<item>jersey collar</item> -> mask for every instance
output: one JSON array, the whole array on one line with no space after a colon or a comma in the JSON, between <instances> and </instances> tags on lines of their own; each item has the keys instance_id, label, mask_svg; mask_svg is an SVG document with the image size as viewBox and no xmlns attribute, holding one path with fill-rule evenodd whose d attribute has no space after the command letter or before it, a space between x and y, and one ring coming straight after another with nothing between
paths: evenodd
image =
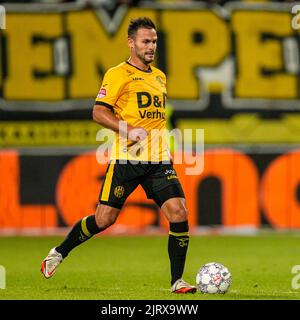
<instances>
[{"instance_id":1,"label":"jersey collar","mask_svg":"<svg viewBox=\"0 0 300 320\"><path fill-rule=\"evenodd\" d=\"M127 64L137 69L142 72L147 73L151 73L152 71L151 67L150 65L148 70L143 70L133 65L127 61L125 61Z\"/></svg>"}]
</instances>

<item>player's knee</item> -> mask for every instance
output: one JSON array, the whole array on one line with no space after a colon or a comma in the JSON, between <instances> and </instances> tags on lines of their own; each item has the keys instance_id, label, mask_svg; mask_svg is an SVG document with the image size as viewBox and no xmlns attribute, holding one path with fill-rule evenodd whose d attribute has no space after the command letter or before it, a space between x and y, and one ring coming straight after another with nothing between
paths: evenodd
<instances>
[{"instance_id":1,"label":"player's knee","mask_svg":"<svg viewBox=\"0 0 300 320\"><path fill-rule=\"evenodd\" d=\"M112 216L102 216L97 218L97 214L96 216L96 220L97 226L101 229L105 229L109 227L114 224L114 223L116 220L116 218Z\"/></svg>"},{"instance_id":2,"label":"player's knee","mask_svg":"<svg viewBox=\"0 0 300 320\"><path fill-rule=\"evenodd\" d=\"M183 204L179 203L172 205L170 212L170 222L179 222L186 221L188 218L188 212L186 208Z\"/></svg>"},{"instance_id":3,"label":"player's knee","mask_svg":"<svg viewBox=\"0 0 300 320\"><path fill-rule=\"evenodd\" d=\"M105 229L109 227L114 224L117 218L117 213L108 211L97 211L95 215L96 219L97 226L101 229Z\"/></svg>"}]
</instances>

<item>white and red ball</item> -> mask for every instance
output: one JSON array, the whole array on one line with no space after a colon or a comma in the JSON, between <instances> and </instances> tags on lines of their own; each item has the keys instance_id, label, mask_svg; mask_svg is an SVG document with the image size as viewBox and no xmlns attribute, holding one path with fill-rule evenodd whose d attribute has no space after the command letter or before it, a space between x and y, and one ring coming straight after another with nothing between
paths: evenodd
<instances>
[{"instance_id":1,"label":"white and red ball","mask_svg":"<svg viewBox=\"0 0 300 320\"><path fill-rule=\"evenodd\" d=\"M228 269L223 265L219 263L215 262L205 264L201 269L198 270L196 277L196 284L198 289L203 293L215 294L218 293L223 293L223 294L227 292L231 284L231 275Z\"/></svg>"}]
</instances>

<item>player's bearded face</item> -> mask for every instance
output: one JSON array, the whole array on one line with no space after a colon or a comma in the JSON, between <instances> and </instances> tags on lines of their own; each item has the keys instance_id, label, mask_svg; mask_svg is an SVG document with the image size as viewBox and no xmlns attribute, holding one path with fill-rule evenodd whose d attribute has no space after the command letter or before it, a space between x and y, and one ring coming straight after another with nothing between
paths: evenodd
<instances>
[{"instance_id":1,"label":"player's bearded face","mask_svg":"<svg viewBox=\"0 0 300 320\"><path fill-rule=\"evenodd\" d=\"M142 28L137 30L137 32L135 37L132 42L134 54L146 65L152 62L153 62L156 50L157 44L157 35L155 29L150 29Z\"/></svg>"}]
</instances>

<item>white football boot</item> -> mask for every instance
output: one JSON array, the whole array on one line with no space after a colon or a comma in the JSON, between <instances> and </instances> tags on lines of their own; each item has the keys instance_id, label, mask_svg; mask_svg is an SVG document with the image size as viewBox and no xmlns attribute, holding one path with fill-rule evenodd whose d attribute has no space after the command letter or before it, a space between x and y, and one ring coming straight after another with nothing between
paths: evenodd
<instances>
[{"instance_id":1,"label":"white football boot","mask_svg":"<svg viewBox=\"0 0 300 320\"><path fill-rule=\"evenodd\" d=\"M178 279L172 286L171 288L171 292L179 294L188 293L195 293L197 289L196 287L187 283L182 279Z\"/></svg>"},{"instance_id":2,"label":"white football boot","mask_svg":"<svg viewBox=\"0 0 300 320\"><path fill-rule=\"evenodd\" d=\"M63 259L62 255L55 250L55 248L52 248L47 256L42 262L41 267L41 271L45 277L46 278L48 279L49 278L54 274L58 266L62 261Z\"/></svg>"}]
</instances>

